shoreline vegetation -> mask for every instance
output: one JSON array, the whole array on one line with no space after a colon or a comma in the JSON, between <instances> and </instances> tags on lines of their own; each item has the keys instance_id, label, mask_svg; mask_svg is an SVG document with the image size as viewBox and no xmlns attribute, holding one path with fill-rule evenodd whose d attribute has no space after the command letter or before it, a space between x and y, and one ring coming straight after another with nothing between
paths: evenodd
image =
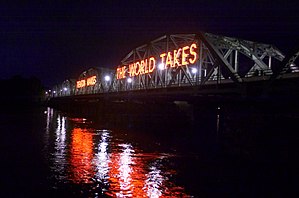
<instances>
[{"instance_id":1,"label":"shoreline vegetation","mask_svg":"<svg viewBox=\"0 0 299 198\"><path fill-rule=\"evenodd\" d=\"M9 79L1 79L0 82L0 88L1 92L0 97L1 110L12 110L25 109L29 107L41 105L42 103L43 89L44 91L43 86L41 82L38 78L34 77L26 78L23 77L18 75L19 76L14 76Z\"/></svg>"}]
</instances>

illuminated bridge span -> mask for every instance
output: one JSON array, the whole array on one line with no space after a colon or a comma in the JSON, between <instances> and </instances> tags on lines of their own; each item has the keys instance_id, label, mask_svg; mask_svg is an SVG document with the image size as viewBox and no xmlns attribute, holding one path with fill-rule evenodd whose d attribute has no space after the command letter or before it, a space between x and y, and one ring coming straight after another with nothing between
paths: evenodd
<instances>
[{"instance_id":1,"label":"illuminated bridge span","mask_svg":"<svg viewBox=\"0 0 299 198\"><path fill-rule=\"evenodd\" d=\"M249 90L254 92L262 87L268 87L272 84L282 79L298 79L299 70L295 63L299 54L298 52L287 61L284 54L273 45L254 42L230 37L220 36L208 33L199 33L197 34L180 34L163 36L134 49L124 57L119 66L115 69L99 68L91 68L81 73L77 79L68 79L47 92L48 97L52 98L72 96L76 98L101 97L111 96L120 97L131 97L141 95L148 97L153 96L172 95L176 97L188 95L233 94L243 94Z\"/></svg>"}]
</instances>

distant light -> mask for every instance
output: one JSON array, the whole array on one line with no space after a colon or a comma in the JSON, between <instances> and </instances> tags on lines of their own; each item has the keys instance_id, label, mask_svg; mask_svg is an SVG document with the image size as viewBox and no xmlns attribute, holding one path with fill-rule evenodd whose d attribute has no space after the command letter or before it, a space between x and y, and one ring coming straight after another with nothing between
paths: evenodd
<instances>
[{"instance_id":1,"label":"distant light","mask_svg":"<svg viewBox=\"0 0 299 198\"><path fill-rule=\"evenodd\" d=\"M191 71L193 74L197 73L197 68L192 68Z\"/></svg>"},{"instance_id":2,"label":"distant light","mask_svg":"<svg viewBox=\"0 0 299 198\"><path fill-rule=\"evenodd\" d=\"M54 95L56 92L57 91L53 91Z\"/></svg>"},{"instance_id":3,"label":"distant light","mask_svg":"<svg viewBox=\"0 0 299 198\"><path fill-rule=\"evenodd\" d=\"M132 78L128 78L127 81L128 83L132 83Z\"/></svg>"},{"instance_id":4,"label":"distant light","mask_svg":"<svg viewBox=\"0 0 299 198\"><path fill-rule=\"evenodd\" d=\"M45 94L47 95L48 93L46 90Z\"/></svg>"},{"instance_id":5,"label":"distant light","mask_svg":"<svg viewBox=\"0 0 299 198\"><path fill-rule=\"evenodd\" d=\"M64 87L64 91L67 91L67 89L68 88Z\"/></svg>"},{"instance_id":6,"label":"distant light","mask_svg":"<svg viewBox=\"0 0 299 198\"><path fill-rule=\"evenodd\" d=\"M48 90L48 92L51 92L51 90Z\"/></svg>"},{"instance_id":7,"label":"distant light","mask_svg":"<svg viewBox=\"0 0 299 198\"><path fill-rule=\"evenodd\" d=\"M110 76L107 75L104 77L105 81L110 81L111 77L110 79Z\"/></svg>"},{"instance_id":8,"label":"distant light","mask_svg":"<svg viewBox=\"0 0 299 198\"><path fill-rule=\"evenodd\" d=\"M160 70L164 70L165 69L165 65L162 63L161 62L158 66L159 71Z\"/></svg>"},{"instance_id":9,"label":"distant light","mask_svg":"<svg viewBox=\"0 0 299 198\"><path fill-rule=\"evenodd\" d=\"M59 91L62 92L62 89Z\"/></svg>"}]
</instances>

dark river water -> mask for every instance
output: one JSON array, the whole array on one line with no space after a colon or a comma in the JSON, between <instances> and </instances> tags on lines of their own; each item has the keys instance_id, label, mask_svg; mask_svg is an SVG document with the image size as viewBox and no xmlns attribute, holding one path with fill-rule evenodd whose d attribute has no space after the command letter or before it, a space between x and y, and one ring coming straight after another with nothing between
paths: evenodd
<instances>
[{"instance_id":1,"label":"dark river water","mask_svg":"<svg viewBox=\"0 0 299 198\"><path fill-rule=\"evenodd\" d=\"M163 127L163 123L153 129L146 130L148 126L137 128L111 126L107 128L104 124L81 117L69 115L50 108L45 107L13 111L6 111L0 113L1 149L1 186L0 197L292 197L298 193L299 184L297 163L299 115L295 113L290 114L283 112L267 113L239 111L235 112L227 111L205 114L193 124L182 129Z\"/></svg>"}]
</instances>

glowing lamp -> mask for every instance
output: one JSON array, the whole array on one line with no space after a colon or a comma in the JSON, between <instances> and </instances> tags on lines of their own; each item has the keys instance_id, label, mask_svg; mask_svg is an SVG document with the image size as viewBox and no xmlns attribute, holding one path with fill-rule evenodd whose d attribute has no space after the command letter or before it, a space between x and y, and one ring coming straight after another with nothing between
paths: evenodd
<instances>
[{"instance_id":1,"label":"glowing lamp","mask_svg":"<svg viewBox=\"0 0 299 198\"><path fill-rule=\"evenodd\" d=\"M159 71L160 70L164 70L165 69L165 65L162 63L161 62L158 66Z\"/></svg>"},{"instance_id":2,"label":"glowing lamp","mask_svg":"<svg viewBox=\"0 0 299 198\"><path fill-rule=\"evenodd\" d=\"M127 81L128 83L132 83L132 78L128 78Z\"/></svg>"},{"instance_id":3,"label":"glowing lamp","mask_svg":"<svg viewBox=\"0 0 299 198\"><path fill-rule=\"evenodd\" d=\"M191 71L193 74L197 73L197 68L192 68Z\"/></svg>"},{"instance_id":4,"label":"glowing lamp","mask_svg":"<svg viewBox=\"0 0 299 198\"><path fill-rule=\"evenodd\" d=\"M104 77L105 81L110 81L110 76L107 75Z\"/></svg>"}]
</instances>

